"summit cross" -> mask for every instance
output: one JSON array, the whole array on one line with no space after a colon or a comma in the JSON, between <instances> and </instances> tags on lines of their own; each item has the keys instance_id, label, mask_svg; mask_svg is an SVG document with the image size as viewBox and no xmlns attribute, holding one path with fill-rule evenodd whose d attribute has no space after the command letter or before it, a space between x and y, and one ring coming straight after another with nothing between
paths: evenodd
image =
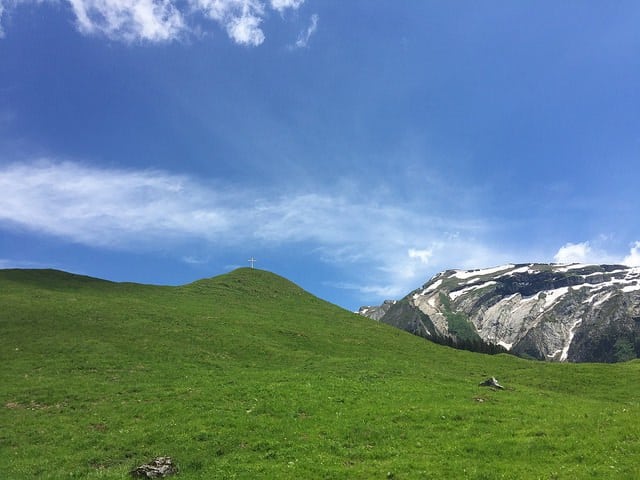
<instances>
[{"instance_id":1,"label":"summit cross","mask_svg":"<svg viewBox=\"0 0 640 480\"><path fill-rule=\"evenodd\" d=\"M254 257L253 256L247 261L249 262L252 269L254 268L254 265L256 261Z\"/></svg>"}]
</instances>

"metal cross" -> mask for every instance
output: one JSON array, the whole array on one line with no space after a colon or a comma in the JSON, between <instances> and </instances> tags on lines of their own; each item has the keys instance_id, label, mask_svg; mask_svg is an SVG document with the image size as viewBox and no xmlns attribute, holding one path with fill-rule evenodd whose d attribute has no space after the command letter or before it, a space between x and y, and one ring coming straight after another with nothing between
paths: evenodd
<instances>
[{"instance_id":1,"label":"metal cross","mask_svg":"<svg viewBox=\"0 0 640 480\"><path fill-rule=\"evenodd\" d=\"M254 265L256 261L253 256L247 261L250 263L252 270L254 267Z\"/></svg>"}]
</instances>

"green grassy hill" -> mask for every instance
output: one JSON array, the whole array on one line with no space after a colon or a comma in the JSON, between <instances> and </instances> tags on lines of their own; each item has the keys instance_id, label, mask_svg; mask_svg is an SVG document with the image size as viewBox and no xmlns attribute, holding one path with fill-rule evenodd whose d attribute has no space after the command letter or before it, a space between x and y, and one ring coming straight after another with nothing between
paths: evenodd
<instances>
[{"instance_id":1,"label":"green grassy hill","mask_svg":"<svg viewBox=\"0 0 640 480\"><path fill-rule=\"evenodd\" d=\"M281 277L261 270L243 269L176 288L110 282L49 270L0 270L0 479L127 478L128 471L158 455L171 456L180 468L179 479L445 479L607 479L640 478L640 361L611 365L535 363L505 355L489 356L449 349L343 310L310 295ZM507 390L494 391L477 385L488 376L496 376Z\"/></svg>"}]
</instances>

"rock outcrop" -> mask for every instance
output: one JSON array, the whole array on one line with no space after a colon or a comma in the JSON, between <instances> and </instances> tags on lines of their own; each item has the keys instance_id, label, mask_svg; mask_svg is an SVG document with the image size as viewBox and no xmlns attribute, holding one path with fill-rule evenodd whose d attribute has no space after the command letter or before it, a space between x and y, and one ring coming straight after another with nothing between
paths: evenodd
<instances>
[{"instance_id":1,"label":"rock outcrop","mask_svg":"<svg viewBox=\"0 0 640 480\"><path fill-rule=\"evenodd\" d=\"M162 478L176 474L178 472L177 468L170 457L158 457L146 464L144 464L136 468L130 472L131 476L135 478L145 478L149 479L158 478Z\"/></svg>"},{"instance_id":2,"label":"rock outcrop","mask_svg":"<svg viewBox=\"0 0 640 480\"><path fill-rule=\"evenodd\" d=\"M375 320L380 320L386 313L390 309L392 305L396 303L394 300L385 300L383 304L379 306L362 306L357 313L364 316L371 318Z\"/></svg>"},{"instance_id":3,"label":"rock outcrop","mask_svg":"<svg viewBox=\"0 0 640 480\"><path fill-rule=\"evenodd\" d=\"M584 362L614 362L640 357L640 269L616 265L512 264L484 270L451 270L440 273L424 285L397 302L386 302L382 307L363 309L359 313L427 338L446 343L476 345L481 349L488 346L501 347L517 355L544 360Z\"/></svg>"}]
</instances>

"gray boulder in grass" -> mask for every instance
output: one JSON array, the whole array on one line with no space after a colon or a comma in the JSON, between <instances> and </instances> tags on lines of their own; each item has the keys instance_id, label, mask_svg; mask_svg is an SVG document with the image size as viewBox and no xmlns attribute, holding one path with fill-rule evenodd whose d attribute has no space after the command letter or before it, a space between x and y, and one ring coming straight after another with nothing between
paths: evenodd
<instances>
[{"instance_id":1,"label":"gray boulder in grass","mask_svg":"<svg viewBox=\"0 0 640 480\"><path fill-rule=\"evenodd\" d=\"M177 473L177 468L170 457L157 457L147 464L141 465L130 472L131 476L135 478L145 478L149 479L166 477Z\"/></svg>"},{"instance_id":2,"label":"gray boulder in grass","mask_svg":"<svg viewBox=\"0 0 640 480\"><path fill-rule=\"evenodd\" d=\"M479 386L484 386L499 389L503 389L505 388L501 385L499 383L495 377L492 377L480 383Z\"/></svg>"}]
</instances>

